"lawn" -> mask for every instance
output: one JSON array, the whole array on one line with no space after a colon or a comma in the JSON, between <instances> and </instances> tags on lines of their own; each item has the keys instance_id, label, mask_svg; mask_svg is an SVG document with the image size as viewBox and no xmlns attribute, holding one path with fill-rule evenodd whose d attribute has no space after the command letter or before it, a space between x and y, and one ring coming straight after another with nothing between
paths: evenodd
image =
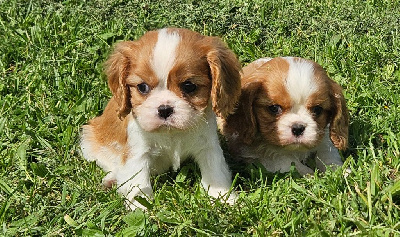
<instances>
[{"instance_id":1,"label":"lawn","mask_svg":"<svg viewBox=\"0 0 400 237\"><path fill-rule=\"evenodd\" d=\"M322 236L400 236L400 230L400 94L400 1L391 0L340 0L336 1L296 0L246 1L242 0L180 1L142 1L100 0L90 1L0 0L0 235L9 236L116 236ZM102 111L111 95L101 68L115 41L137 39L146 31L167 26L184 27L209 35L220 36L234 51L244 65L260 57L297 56L315 60L325 68L331 77L343 86L351 115L349 149L342 153L345 163L343 169L301 178L295 171L279 175L268 173L258 166L236 164L225 154L232 169L239 200L232 206L210 200L200 186L200 171L194 163L188 162L178 171L157 176L152 179L155 198L147 203L148 211L128 211L116 189L106 190L101 187L101 179L105 174L99 167L84 160L80 154L79 141L80 127ZM353 172L346 176L347 167Z\"/></svg>"}]
</instances>

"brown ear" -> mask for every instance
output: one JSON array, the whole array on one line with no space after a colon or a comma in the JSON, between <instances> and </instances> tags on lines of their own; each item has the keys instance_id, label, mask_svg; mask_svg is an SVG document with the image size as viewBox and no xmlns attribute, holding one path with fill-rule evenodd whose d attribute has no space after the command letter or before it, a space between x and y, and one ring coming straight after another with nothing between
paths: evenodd
<instances>
[{"instance_id":1,"label":"brown ear","mask_svg":"<svg viewBox=\"0 0 400 237\"><path fill-rule=\"evenodd\" d=\"M226 121L226 125L224 129L224 132L231 135L236 134L238 140L243 143L248 144L252 143L258 129L257 125L257 121L255 116L253 104L256 97L258 93L261 83L256 81L252 81L254 82L246 83L242 88L242 92L240 96L239 103L235 111L235 113L229 116Z\"/></svg>"},{"instance_id":2,"label":"brown ear","mask_svg":"<svg viewBox=\"0 0 400 237\"><path fill-rule=\"evenodd\" d=\"M117 43L113 51L105 63L105 73L107 77L109 87L119 107L117 111L119 117L122 119L128 114L129 114L131 109L131 105L129 99L129 90L126 84L126 78L128 77L132 62L134 54L134 42L130 41L123 42Z\"/></svg>"},{"instance_id":3,"label":"brown ear","mask_svg":"<svg viewBox=\"0 0 400 237\"><path fill-rule=\"evenodd\" d=\"M331 86L331 93L330 95L332 99L333 103L332 113L331 117L330 126L330 137L332 141L336 148L343 150L347 148L348 138L349 116L348 111L345 100L343 95L341 86L333 80L329 79Z\"/></svg>"},{"instance_id":4,"label":"brown ear","mask_svg":"<svg viewBox=\"0 0 400 237\"><path fill-rule=\"evenodd\" d=\"M212 82L211 97L213 110L219 117L225 118L232 112L239 98L241 89L240 88L240 71L241 69L240 64L235 54L230 50L225 45L220 39L212 37L214 48L208 52L207 57L211 72Z\"/></svg>"}]
</instances>

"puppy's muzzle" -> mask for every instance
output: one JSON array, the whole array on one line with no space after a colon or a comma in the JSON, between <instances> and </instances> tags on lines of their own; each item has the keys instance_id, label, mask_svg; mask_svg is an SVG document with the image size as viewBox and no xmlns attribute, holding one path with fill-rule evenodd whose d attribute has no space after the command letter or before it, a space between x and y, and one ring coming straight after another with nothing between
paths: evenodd
<instances>
[{"instance_id":1,"label":"puppy's muzzle","mask_svg":"<svg viewBox=\"0 0 400 237\"><path fill-rule=\"evenodd\" d=\"M158 108L158 116L161 118L166 119L172 115L174 111L173 107L172 107L168 105L160 105Z\"/></svg>"}]
</instances>

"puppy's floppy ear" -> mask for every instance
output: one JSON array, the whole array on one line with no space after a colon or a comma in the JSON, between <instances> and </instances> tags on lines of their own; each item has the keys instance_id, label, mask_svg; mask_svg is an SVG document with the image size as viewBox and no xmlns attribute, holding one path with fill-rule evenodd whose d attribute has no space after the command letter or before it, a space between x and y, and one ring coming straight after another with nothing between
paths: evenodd
<instances>
[{"instance_id":1,"label":"puppy's floppy ear","mask_svg":"<svg viewBox=\"0 0 400 237\"><path fill-rule=\"evenodd\" d=\"M241 66L235 54L219 39L215 37L210 37L214 46L207 54L207 60L209 64L211 73L212 81L211 97L213 110L219 117L226 118L231 113L232 113L240 94L240 74Z\"/></svg>"},{"instance_id":2,"label":"puppy's floppy ear","mask_svg":"<svg viewBox=\"0 0 400 237\"><path fill-rule=\"evenodd\" d=\"M134 56L135 46L134 41L125 41L117 43L108 59L105 63L105 73L107 77L109 87L119 107L117 111L119 118L122 119L128 114L130 113L131 108L131 104L129 100L129 89L126 84L126 79L129 75L132 61Z\"/></svg>"},{"instance_id":3,"label":"puppy's floppy ear","mask_svg":"<svg viewBox=\"0 0 400 237\"><path fill-rule=\"evenodd\" d=\"M333 80L329 79L330 84L331 88L330 96L333 102L332 109L330 124L330 137L332 141L336 148L343 150L347 148L348 138L349 116L348 110L346 104L346 102L343 95L341 86Z\"/></svg>"},{"instance_id":4,"label":"puppy's floppy ear","mask_svg":"<svg viewBox=\"0 0 400 237\"><path fill-rule=\"evenodd\" d=\"M248 144L252 143L258 129L257 121L255 115L254 108L253 104L259 91L262 82L253 81L243 85L242 92L240 96L239 103L236 109L234 114L228 116L224 130L225 135L231 135L236 134L238 140L243 143Z\"/></svg>"}]
</instances>

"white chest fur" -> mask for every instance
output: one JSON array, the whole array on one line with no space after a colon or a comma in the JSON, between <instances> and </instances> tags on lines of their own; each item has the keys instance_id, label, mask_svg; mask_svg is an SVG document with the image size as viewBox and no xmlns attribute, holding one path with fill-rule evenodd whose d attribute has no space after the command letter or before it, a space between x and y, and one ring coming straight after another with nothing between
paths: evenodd
<instances>
[{"instance_id":1,"label":"white chest fur","mask_svg":"<svg viewBox=\"0 0 400 237\"><path fill-rule=\"evenodd\" d=\"M163 128L159 131L151 132L147 132L142 129L141 128L136 120L132 120L127 127L128 131L128 144L130 152L128 159L140 159L139 156L149 160L149 167L152 174L158 174L166 171L171 167L175 170L177 170L182 162L191 156L197 156L200 151L210 146L210 141L217 139L216 132L217 129L214 117L214 114L208 116L209 118L197 124L191 129L182 131L178 130L168 130L168 128Z\"/></svg>"}]
</instances>

